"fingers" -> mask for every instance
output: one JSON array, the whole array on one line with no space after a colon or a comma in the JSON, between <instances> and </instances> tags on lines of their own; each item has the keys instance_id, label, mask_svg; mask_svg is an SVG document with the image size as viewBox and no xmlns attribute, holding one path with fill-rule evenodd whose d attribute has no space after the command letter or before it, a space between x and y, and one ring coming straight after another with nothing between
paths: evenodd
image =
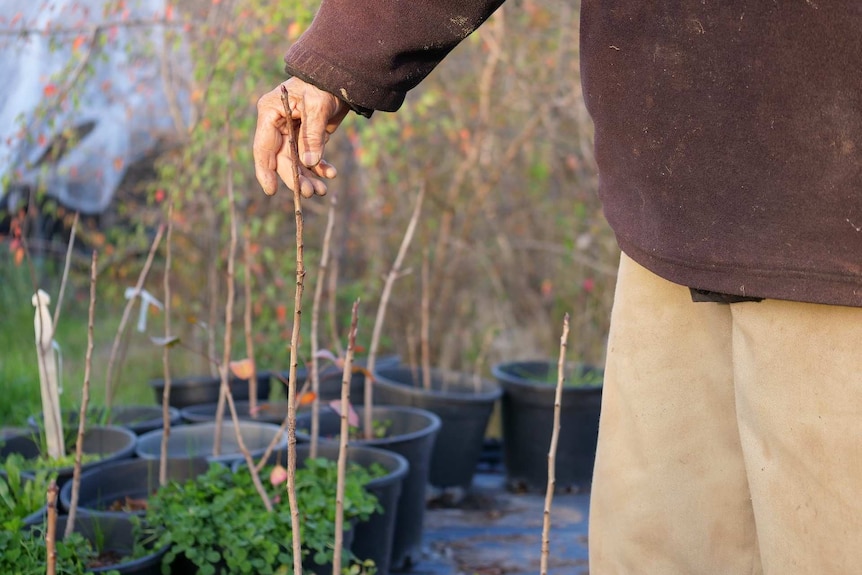
<instances>
[{"instance_id":1,"label":"fingers","mask_svg":"<svg viewBox=\"0 0 862 575\"><path fill-rule=\"evenodd\" d=\"M301 161L299 192L306 198L316 195L325 195L327 189L323 179L331 179L337 175L337 170L322 158L329 135L337 129L349 110L346 104L331 94L321 90L297 78L291 78L284 85L289 94L291 111L294 121L299 120L298 148ZM279 176L292 190L294 186L292 168L292 154L289 148L287 135L289 127L281 96L281 85L258 100L258 115L253 147L256 177L267 196L277 192Z\"/></svg>"},{"instance_id":2,"label":"fingers","mask_svg":"<svg viewBox=\"0 0 862 575\"><path fill-rule=\"evenodd\" d=\"M277 156L284 144L282 129L285 125L285 119L279 93L274 90L262 96L258 102L258 116L253 145L253 155L257 180L267 195L272 195L276 193L278 185L278 180L276 175L277 161Z\"/></svg>"}]
</instances>

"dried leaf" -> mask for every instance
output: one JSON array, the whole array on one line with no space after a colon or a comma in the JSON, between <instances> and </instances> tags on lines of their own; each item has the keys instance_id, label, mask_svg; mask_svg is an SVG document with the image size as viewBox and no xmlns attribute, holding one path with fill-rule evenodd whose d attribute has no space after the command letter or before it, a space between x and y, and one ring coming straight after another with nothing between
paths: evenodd
<instances>
[{"instance_id":1,"label":"dried leaf","mask_svg":"<svg viewBox=\"0 0 862 575\"><path fill-rule=\"evenodd\" d=\"M300 407L308 405L312 403L317 396L314 392L309 391L301 394L297 399L297 406Z\"/></svg>"},{"instance_id":2,"label":"dried leaf","mask_svg":"<svg viewBox=\"0 0 862 575\"><path fill-rule=\"evenodd\" d=\"M234 376L240 379L250 379L254 373L255 369L254 362L249 358L233 361L232 360L229 364L230 369Z\"/></svg>"},{"instance_id":3,"label":"dried leaf","mask_svg":"<svg viewBox=\"0 0 862 575\"><path fill-rule=\"evenodd\" d=\"M353 404L348 403L348 415L347 413L348 424L354 427L359 427L359 418L352 405ZM337 399L338 400L332 400L328 405L340 416L342 415L341 400Z\"/></svg>"},{"instance_id":4,"label":"dried leaf","mask_svg":"<svg viewBox=\"0 0 862 575\"><path fill-rule=\"evenodd\" d=\"M288 475L287 469L279 464L274 466L270 473L269 480L272 486L277 486L287 481Z\"/></svg>"},{"instance_id":5,"label":"dried leaf","mask_svg":"<svg viewBox=\"0 0 862 575\"><path fill-rule=\"evenodd\" d=\"M166 337L150 337L151 342L158 346L163 347L167 347L169 348L179 344L181 340L179 336L170 336Z\"/></svg>"},{"instance_id":6,"label":"dried leaf","mask_svg":"<svg viewBox=\"0 0 862 575\"><path fill-rule=\"evenodd\" d=\"M323 349L316 352L313 357L320 359L325 359L329 360L338 366L339 358L334 355L329 349Z\"/></svg>"}]
</instances>

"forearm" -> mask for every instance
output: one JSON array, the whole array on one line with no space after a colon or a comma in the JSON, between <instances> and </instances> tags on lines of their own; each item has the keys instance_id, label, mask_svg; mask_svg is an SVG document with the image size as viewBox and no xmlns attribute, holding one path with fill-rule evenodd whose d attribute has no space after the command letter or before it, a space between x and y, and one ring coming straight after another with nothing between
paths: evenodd
<instances>
[{"instance_id":1,"label":"forearm","mask_svg":"<svg viewBox=\"0 0 862 575\"><path fill-rule=\"evenodd\" d=\"M503 0L323 0L312 25L289 50L285 58L287 72L338 96L359 112L369 116L372 110L395 111L400 107L407 92L421 82L449 52L482 23L502 4Z\"/></svg>"}]
</instances>

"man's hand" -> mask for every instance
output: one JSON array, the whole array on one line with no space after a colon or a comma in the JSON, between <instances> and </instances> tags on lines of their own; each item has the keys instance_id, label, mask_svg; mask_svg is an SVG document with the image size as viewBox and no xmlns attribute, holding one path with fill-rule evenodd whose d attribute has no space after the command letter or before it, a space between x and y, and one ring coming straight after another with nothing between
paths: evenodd
<instances>
[{"instance_id":1,"label":"man's hand","mask_svg":"<svg viewBox=\"0 0 862 575\"><path fill-rule=\"evenodd\" d=\"M301 160L300 173L300 193L307 198L317 195L324 196L327 190L323 179L333 179L337 173L336 169L323 159L324 148L330 136L338 127L350 109L344 102L333 95L294 77L283 83L288 92L292 119L287 119L281 97L281 85L263 96L258 101L258 118L253 147L256 176L266 195L275 195L278 185L276 174L292 189L293 180L287 121L298 123L298 147Z\"/></svg>"}]
</instances>

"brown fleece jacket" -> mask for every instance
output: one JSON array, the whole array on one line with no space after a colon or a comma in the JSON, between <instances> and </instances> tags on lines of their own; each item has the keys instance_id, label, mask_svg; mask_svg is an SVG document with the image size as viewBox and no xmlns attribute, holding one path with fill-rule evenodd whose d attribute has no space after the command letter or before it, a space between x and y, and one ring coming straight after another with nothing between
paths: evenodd
<instances>
[{"instance_id":1,"label":"brown fleece jacket","mask_svg":"<svg viewBox=\"0 0 862 575\"><path fill-rule=\"evenodd\" d=\"M727 294L855 306L862 306L862 4L855 1L748 1L704 2L697 0L651 3L629 0L581 0L581 57L585 100L594 122L601 198L606 216L624 253L662 277L682 285ZM287 71L343 98L360 113L397 110L408 90L417 85L452 48L490 15L500 2L460 0L324 0L312 26L286 54Z\"/></svg>"}]
</instances>

